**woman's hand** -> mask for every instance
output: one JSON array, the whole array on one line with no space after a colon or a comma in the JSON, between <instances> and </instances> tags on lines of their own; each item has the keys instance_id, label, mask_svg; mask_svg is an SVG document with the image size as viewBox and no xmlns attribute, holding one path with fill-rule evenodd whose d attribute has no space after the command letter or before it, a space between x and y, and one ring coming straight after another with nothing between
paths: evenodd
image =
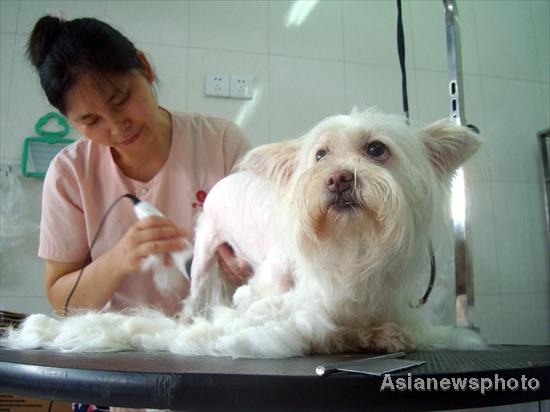
<instances>
[{"instance_id":1,"label":"woman's hand","mask_svg":"<svg viewBox=\"0 0 550 412\"><path fill-rule=\"evenodd\" d=\"M81 268L87 262L78 262L66 263L47 260L45 266L45 289L49 300L55 310L63 313L64 307L100 309L111 299L113 294L121 284L126 275L140 270L143 257L153 254L162 254L183 249L185 245L183 238L189 236L186 232L176 227L169 219L162 217L149 217L137 222L129 228L123 237L111 249L88 264L82 273ZM74 288L78 281L78 288ZM70 303L67 296L71 296Z\"/></svg>"},{"instance_id":2,"label":"woman's hand","mask_svg":"<svg viewBox=\"0 0 550 412\"><path fill-rule=\"evenodd\" d=\"M118 271L125 274L139 271L141 267L142 259L147 256L154 254L164 254L184 249L186 245L183 238L188 237L189 234L175 226L172 221L165 217L152 216L147 218L140 220L130 227L125 234L120 240L109 252L109 259Z\"/></svg>"},{"instance_id":3,"label":"woman's hand","mask_svg":"<svg viewBox=\"0 0 550 412\"><path fill-rule=\"evenodd\" d=\"M251 266L246 262L237 258L232 248L227 242L217 248L218 260L220 267L229 280L235 285L240 286L246 282L252 274L253 271Z\"/></svg>"}]
</instances>

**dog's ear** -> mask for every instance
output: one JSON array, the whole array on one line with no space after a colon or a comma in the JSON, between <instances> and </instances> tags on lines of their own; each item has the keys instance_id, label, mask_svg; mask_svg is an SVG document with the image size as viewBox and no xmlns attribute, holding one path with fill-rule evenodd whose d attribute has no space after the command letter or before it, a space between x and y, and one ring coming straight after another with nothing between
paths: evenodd
<instances>
[{"instance_id":1,"label":"dog's ear","mask_svg":"<svg viewBox=\"0 0 550 412\"><path fill-rule=\"evenodd\" d=\"M237 170L241 171L248 170L265 177L279 184L287 182L296 169L298 161L298 153L303 139L292 140L268 144L256 147L247 153L238 165Z\"/></svg>"},{"instance_id":2,"label":"dog's ear","mask_svg":"<svg viewBox=\"0 0 550 412\"><path fill-rule=\"evenodd\" d=\"M422 135L423 141L427 149L433 166L439 173L445 175L453 172L475 153L480 147L482 140L478 135L466 127L459 126L448 120L440 120L428 126L422 130Z\"/></svg>"}]
</instances>

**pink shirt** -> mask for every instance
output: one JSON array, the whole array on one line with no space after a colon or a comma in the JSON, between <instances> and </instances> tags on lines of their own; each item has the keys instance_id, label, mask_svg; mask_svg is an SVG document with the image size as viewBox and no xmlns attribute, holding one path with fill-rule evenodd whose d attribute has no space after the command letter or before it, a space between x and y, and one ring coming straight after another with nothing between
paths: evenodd
<instances>
[{"instance_id":1,"label":"pink shirt","mask_svg":"<svg viewBox=\"0 0 550 412\"><path fill-rule=\"evenodd\" d=\"M145 183L126 177L119 169L113 159L109 147L95 144L86 139L78 141L62 150L51 163L44 182L39 250L38 256L45 259L62 262L75 262L84 260L103 216L114 201L124 193L131 193L154 205L178 226L192 234L196 214L200 211L206 195L215 183L228 174L247 146L244 134L235 124L227 120L195 114L172 113L172 140L169 156L165 164L153 179ZM188 286L182 278L181 289L170 295L161 295L154 286L152 273L129 274L103 310L114 310L145 305L159 308L169 314L175 313L179 308L180 299L187 294ZM98 257L113 246L136 220L132 202L128 199L122 199L111 211L92 251L92 258Z\"/></svg>"}]
</instances>

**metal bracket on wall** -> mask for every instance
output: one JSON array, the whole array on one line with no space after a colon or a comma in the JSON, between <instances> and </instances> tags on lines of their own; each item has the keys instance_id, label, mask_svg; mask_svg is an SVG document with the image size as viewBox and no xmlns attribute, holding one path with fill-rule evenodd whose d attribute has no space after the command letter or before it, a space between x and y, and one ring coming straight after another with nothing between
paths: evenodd
<instances>
[{"instance_id":1,"label":"metal bracket on wall","mask_svg":"<svg viewBox=\"0 0 550 412\"><path fill-rule=\"evenodd\" d=\"M542 179L544 198L544 205L546 214L547 234L547 239L550 243L550 127L538 133L540 152L541 157Z\"/></svg>"}]
</instances>

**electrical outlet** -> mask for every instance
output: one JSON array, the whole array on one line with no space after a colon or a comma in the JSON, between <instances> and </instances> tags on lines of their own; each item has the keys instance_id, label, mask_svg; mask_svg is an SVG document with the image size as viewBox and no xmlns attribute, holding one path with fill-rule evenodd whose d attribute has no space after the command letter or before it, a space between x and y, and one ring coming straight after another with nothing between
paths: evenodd
<instances>
[{"instance_id":1,"label":"electrical outlet","mask_svg":"<svg viewBox=\"0 0 550 412\"><path fill-rule=\"evenodd\" d=\"M253 81L254 81L253 76L249 75L230 75L230 98L247 99L252 99L254 90L254 86Z\"/></svg>"},{"instance_id":2,"label":"electrical outlet","mask_svg":"<svg viewBox=\"0 0 550 412\"><path fill-rule=\"evenodd\" d=\"M229 74L207 74L205 84L205 93L207 96L228 97L230 96L229 89Z\"/></svg>"}]
</instances>

